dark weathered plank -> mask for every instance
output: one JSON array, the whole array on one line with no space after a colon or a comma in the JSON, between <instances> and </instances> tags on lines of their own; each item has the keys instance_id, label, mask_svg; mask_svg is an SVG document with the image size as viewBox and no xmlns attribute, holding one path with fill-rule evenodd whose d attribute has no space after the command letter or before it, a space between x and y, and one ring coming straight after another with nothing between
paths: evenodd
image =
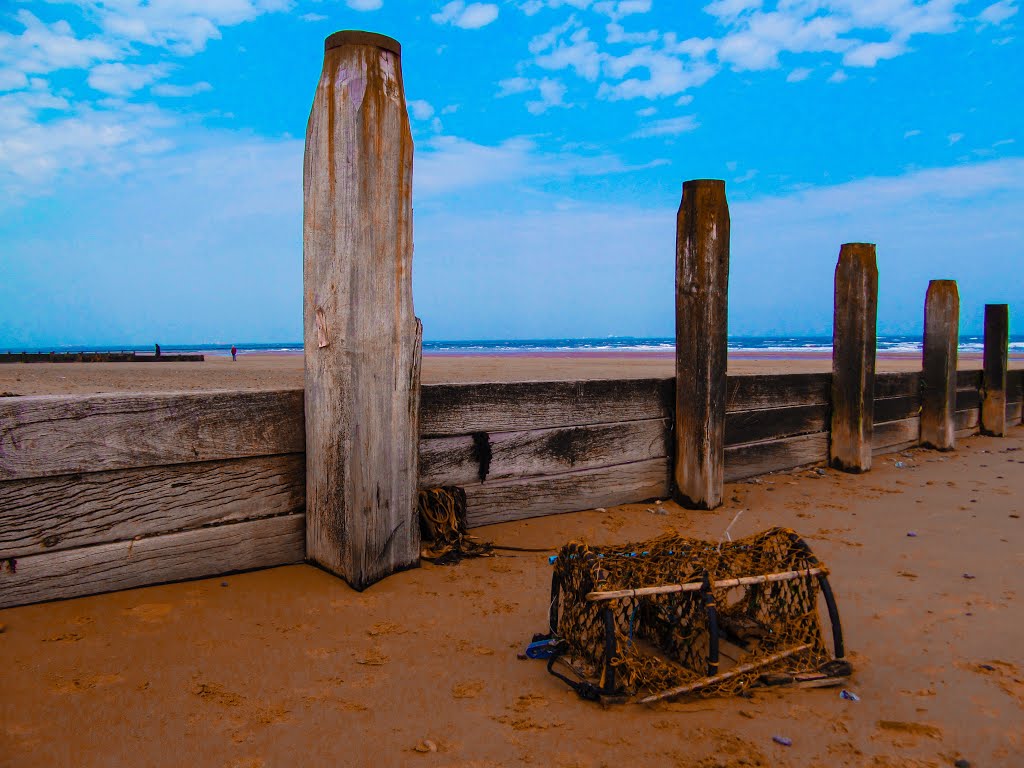
<instances>
[{"instance_id":1,"label":"dark weathered plank","mask_svg":"<svg viewBox=\"0 0 1024 768\"><path fill-rule=\"evenodd\" d=\"M983 372L979 369L971 369L967 370L958 370L956 380L956 386L958 391L963 390L980 390L983 382Z\"/></svg>"},{"instance_id":2,"label":"dark weathered plank","mask_svg":"<svg viewBox=\"0 0 1024 768\"><path fill-rule=\"evenodd\" d=\"M734 446L726 448L726 460L725 475L727 483L770 472L790 469L828 460L828 447L829 437L827 432L812 434Z\"/></svg>"},{"instance_id":3,"label":"dark weathered plank","mask_svg":"<svg viewBox=\"0 0 1024 768\"><path fill-rule=\"evenodd\" d=\"M878 275L874 245L863 243L842 244L835 274L831 416L830 459L831 466L850 472L864 472L870 469L872 461L872 435L874 419L876 334Z\"/></svg>"},{"instance_id":4,"label":"dark weathered plank","mask_svg":"<svg viewBox=\"0 0 1024 768\"><path fill-rule=\"evenodd\" d=\"M404 92L400 47L391 39L350 30L332 35L326 42L323 65L308 122L305 142L303 239L305 389L307 444L308 556L359 590L398 570L418 565L420 545L417 505L420 340L412 293L413 230L412 209L413 146Z\"/></svg>"},{"instance_id":5,"label":"dark weathered plank","mask_svg":"<svg viewBox=\"0 0 1024 768\"><path fill-rule=\"evenodd\" d=\"M304 556L304 515L299 514L229 524L129 541L123 541L18 558L12 571L9 561L0 568L0 608L30 603L113 591L172 581L199 578L231 572L301 562Z\"/></svg>"},{"instance_id":6,"label":"dark weathered plank","mask_svg":"<svg viewBox=\"0 0 1024 768\"><path fill-rule=\"evenodd\" d=\"M1022 411L1024 411L1021 401L1007 402L1006 419L1008 425L1014 425L1019 424L1022 420Z\"/></svg>"},{"instance_id":7,"label":"dark weathered plank","mask_svg":"<svg viewBox=\"0 0 1024 768\"><path fill-rule=\"evenodd\" d=\"M730 219L723 180L700 179L684 182L677 218L676 262L676 385L675 408L674 492L683 505L712 510L723 502L727 356L727 332Z\"/></svg>"},{"instance_id":8,"label":"dark weathered plank","mask_svg":"<svg viewBox=\"0 0 1024 768\"><path fill-rule=\"evenodd\" d=\"M979 431L980 421L980 410L976 408L965 410L959 410L954 413L954 427L958 438L968 435L975 434Z\"/></svg>"},{"instance_id":9,"label":"dark weathered plank","mask_svg":"<svg viewBox=\"0 0 1024 768\"><path fill-rule=\"evenodd\" d=\"M917 372L888 372L888 373L875 373L874 395L875 399L906 397L920 397L921 374Z\"/></svg>"},{"instance_id":10,"label":"dark weathered plank","mask_svg":"<svg viewBox=\"0 0 1024 768\"><path fill-rule=\"evenodd\" d=\"M956 394L955 407L957 411L980 408L980 392L976 389L969 389L965 390L958 390Z\"/></svg>"},{"instance_id":11,"label":"dark weathered plank","mask_svg":"<svg viewBox=\"0 0 1024 768\"><path fill-rule=\"evenodd\" d=\"M804 434L819 432L827 429L828 405L807 405L732 412L726 414L725 441L727 446Z\"/></svg>"},{"instance_id":12,"label":"dark weathered plank","mask_svg":"<svg viewBox=\"0 0 1024 768\"><path fill-rule=\"evenodd\" d=\"M908 418L919 415L921 407L921 401L918 395L902 397L895 397L876 399L874 405L874 424Z\"/></svg>"},{"instance_id":13,"label":"dark weathered plank","mask_svg":"<svg viewBox=\"0 0 1024 768\"><path fill-rule=\"evenodd\" d=\"M486 483L509 478L560 474L577 470L629 463L668 456L668 421L661 418L615 424L590 425L518 432L492 433L487 435L491 453ZM421 440L420 445L420 488L444 485L470 486L479 483L480 461L471 436L456 436Z\"/></svg>"},{"instance_id":14,"label":"dark weathered plank","mask_svg":"<svg viewBox=\"0 0 1024 768\"><path fill-rule=\"evenodd\" d=\"M831 374L780 374L731 376L727 377L727 412L766 408L777 408L791 406L828 404L830 400Z\"/></svg>"},{"instance_id":15,"label":"dark weathered plank","mask_svg":"<svg viewBox=\"0 0 1024 768\"><path fill-rule=\"evenodd\" d=\"M920 417L913 417L900 420L875 424L872 442L872 450L875 455L892 452L919 444L920 426Z\"/></svg>"},{"instance_id":16,"label":"dark weathered plank","mask_svg":"<svg viewBox=\"0 0 1024 768\"><path fill-rule=\"evenodd\" d=\"M931 280L926 297L923 345L922 399L921 414L921 444L940 450L952 450L955 446L955 432L953 415L956 409L956 376L958 352L959 312L959 298L956 280Z\"/></svg>"},{"instance_id":17,"label":"dark weathered plank","mask_svg":"<svg viewBox=\"0 0 1024 768\"><path fill-rule=\"evenodd\" d=\"M527 518L642 501L653 498L664 498L668 495L669 461L664 458L550 476L515 479L492 483L479 484L467 488L467 519L471 527Z\"/></svg>"},{"instance_id":18,"label":"dark weathered plank","mask_svg":"<svg viewBox=\"0 0 1024 768\"><path fill-rule=\"evenodd\" d=\"M109 394L0 398L0 480L8 480L192 462L300 452L304 450L303 392L295 391L208 392L161 394Z\"/></svg>"},{"instance_id":19,"label":"dark weathered plank","mask_svg":"<svg viewBox=\"0 0 1024 768\"><path fill-rule=\"evenodd\" d=\"M983 383L981 389L981 430L984 435L1005 436L1007 424L1006 418L1009 316L1008 304L986 304L984 322Z\"/></svg>"},{"instance_id":20,"label":"dark weathered plank","mask_svg":"<svg viewBox=\"0 0 1024 768\"><path fill-rule=\"evenodd\" d=\"M67 549L253 518L305 513L305 475L303 454L284 455L166 466L0 482L0 559Z\"/></svg>"},{"instance_id":21,"label":"dark weathered plank","mask_svg":"<svg viewBox=\"0 0 1024 768\"><path fill-rule=\"evenodd\" d=\"M507 432L638 420L671 418L674 378L662 379L599 380L470 384L445 384L423 385L421 395L421 437L435 437L469 434L475 432Z\"/></svg>"}]
</instances>

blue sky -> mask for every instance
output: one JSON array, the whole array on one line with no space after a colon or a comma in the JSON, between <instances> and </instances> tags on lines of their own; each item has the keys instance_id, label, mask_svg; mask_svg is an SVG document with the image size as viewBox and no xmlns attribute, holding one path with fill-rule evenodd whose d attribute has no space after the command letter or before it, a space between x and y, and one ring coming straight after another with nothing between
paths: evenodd
<instances>
[{"instance_id":1,"label":"blue sky","mask_svg":"<svg viewBox=\"0 0 1024 768\"><path fill-rule=\"evenodd\" d=\"M404 74L414 133L415 301L429 339L672 334L675 213L684 179L725 178L732 213L731 334L830 334L832 275L841 242L877 242L880 272L880 333L919 333L928 279L959 280L964 333L979 331L985 302L1011 303L1011 330L1019 332L1024 311L1024 18L1017 1L895 0L517 0L497 3L390 0L94 0L6 1L0 14L0 346L299 340L301 336L301 161L306 120L321 66L323 38L337 29L362 28L390 35L402 42Z\"/></svg>"}]
</instances>

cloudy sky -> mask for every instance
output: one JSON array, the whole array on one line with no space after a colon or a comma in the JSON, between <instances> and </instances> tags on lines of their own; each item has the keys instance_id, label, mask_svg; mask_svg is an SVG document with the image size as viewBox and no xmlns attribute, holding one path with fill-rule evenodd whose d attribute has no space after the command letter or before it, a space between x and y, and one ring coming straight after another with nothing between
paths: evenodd
<instances>
[{"instance_id":1,"label":"cloudy sky","mask_svg":"<svg viewBox=\"0 0 1024 768\"><path fill-rule=\"evenodd\" d=\"M431 0L6 0L0 3L0 346L280 341L301 340L301 163L306 120L322 61L322 39L337 29L362 28L400 39L415 143L415 302L430 340L672 334L675 213L684 179L725 178L732 215L730 331L735 334L830 334L832 275L840 243L863 240L879 244L881 333L918 333L929 278L959 280L964 332L978 331L985 302L1010 302L1012 319L1024 317L1024 19L1017 0L712 0L511 0L495 3Z\"/></svg>"}]
</instances>

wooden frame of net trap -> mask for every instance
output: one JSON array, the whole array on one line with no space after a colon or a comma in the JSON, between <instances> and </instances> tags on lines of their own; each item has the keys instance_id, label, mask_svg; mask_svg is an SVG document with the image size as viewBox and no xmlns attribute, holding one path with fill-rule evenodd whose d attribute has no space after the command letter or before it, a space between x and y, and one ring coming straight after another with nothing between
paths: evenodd
<instances>
[{"instance_id":1,"label":"wooden frame of net trap","mask_svg":"<svg viewBox=\"0 0 1024 768\"><path fill-rule=\"evenodd\" d=\"M674 536L616 548L592 548L580 543L568 544L554 560L549 618L551 651L547 670L590 700L649 703L685 695L730 695L754 687L788 685L815 687L841 684L853 671L845 656L842 628L827 569L793 530L775 528L747 538L720 544ZM608 588L638 582L651 569L662 576L673 571L684 578L677 583ZM826 647L818 615L819 595L825 605L831 626L832 652ZM577 679L561 674L555 666L567 667ZM760 567L771 572L752 572Z\"/></svg>"}]
</instances>

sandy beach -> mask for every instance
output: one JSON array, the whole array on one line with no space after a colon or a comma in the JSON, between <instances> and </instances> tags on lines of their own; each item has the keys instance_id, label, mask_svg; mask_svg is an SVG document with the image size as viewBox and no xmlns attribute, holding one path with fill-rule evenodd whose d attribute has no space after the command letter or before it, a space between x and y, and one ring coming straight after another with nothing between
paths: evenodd
<instances>
[{"instance_id":1,"label":"sandy beach","mask_svg":"<svg viewBox=\"0 0 1024 768\"><path fill-rule=\"evenodd\" d=\"M169 391L223 389L286 389L303 387L303 359L301 354L257 354L240 356L236 363L226 357L208 356L203 363L17 363L0 365L0 392L21 395L61 394L84 394L117 391ZM674 377L674 353L607 353L467 355L429 354L423 358L422 383ZM729 357L729 373L736 375L831 371L831 356L820 353L732 352ZM921 370L920 355L901 353L885 353L878 356L877 371L890 372ZM962 369L981 369L979 353L961 354L958 365ZM1011 355L1010 368L1024 367L1024 355Z\"/></svg>"},{"instance_id":2,"label":"sandy beach","mask_svg":"<svg viewBox=\"0 0 1024 768\"><path fill-rule=\"evenodd\" d=\"M550 571L544 554L518 554L417 569L394 576L360 594L314 566L294 566L1 611L0 765L9 766L233 766L339 765L550 766L950 766L959 758L981 767L1024 764L1024 628L1019 621L1024 567L1024 429L1016 426L1008 439L970 437L952 455L917 449L881 458L866 477L804 470L726 486L726 505L713 512L689 512L670 504L644 504L509 523L476 532L499 543L552 548L578 536L601 544L649 537L670 529L717 540L739 510L745 510L732 532L740 535L777 524L801 531L830 568L855 673L850 686L861 701L842 700L835 689L773 691L740 698L609 708L581 701L537 662L516 659L534 632L544 631ZM775 734L793 740L790 748L772 742Z\"/></svg>"}]
</instances>

